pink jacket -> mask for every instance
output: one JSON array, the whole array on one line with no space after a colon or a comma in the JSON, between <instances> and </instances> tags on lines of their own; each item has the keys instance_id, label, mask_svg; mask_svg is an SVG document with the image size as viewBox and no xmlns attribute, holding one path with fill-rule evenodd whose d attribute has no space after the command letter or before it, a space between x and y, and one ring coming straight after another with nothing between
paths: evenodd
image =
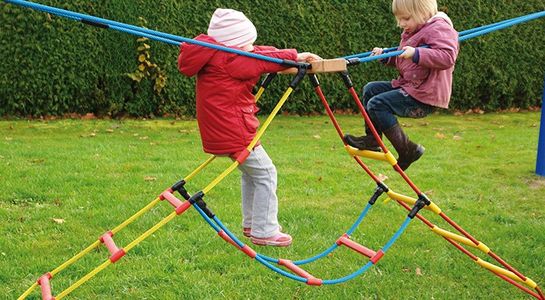
<instances>
[{"instance_id":1,"label":"pink jacket","mask_svg":"<svg viewBox=\"0 0 545 300\"><path fill-rule=\"evenodd\" d=\"M256 114L259 110L256 105L252 90L262 74L281 71L286 68L278 64L183 42L178 59L178 67L181 73L190 77L197 75L196 88L196 97L197 119L204 151L216 155L231 155L245 149L256 135L259 124ZM297 60L297 51L293 49L280 50L269 46L255 46L253 53L281 59ZM195 38L196 40L219 45L212 37L202 34Z\"/></svg>"},{"instance_id":2,"label":"pink jacket","mask_svg":"<svg viewBox=\"0 0 545 300\"><path fill-rule=\"evenodd\" d=\"M390 59L386 64L394 65L398 69L400 76L396 79L392 80L392 85L396 88L400 87L414 98L423 103L442 108L448 108L452 90L452 78L455 64L459 50L458 43L458 33L454 28L450 19L445 13L440 12L421 27L413 33L402 32L399 50L406 46L416 47L428 44L429 48L418 48L418 60L416 64L413 60L396 57Z\"/></svg>"}]
</instances>

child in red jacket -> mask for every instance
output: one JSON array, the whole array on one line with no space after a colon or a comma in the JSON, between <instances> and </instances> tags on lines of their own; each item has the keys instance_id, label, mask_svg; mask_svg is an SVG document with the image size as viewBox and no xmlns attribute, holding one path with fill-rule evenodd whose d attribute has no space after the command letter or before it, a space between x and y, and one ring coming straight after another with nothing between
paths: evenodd
<instances>
[{"instance_id":1,"label":"child in red jacket","mask_svg":"<svg viewBox=\"0 0 545 300\"><path fill-rule=\"evenodd\" d=\"M458 34L448 16L442 12L438 12L436 0L392 0L392 10L399 26L403 29L399 49L405 50L401 55L387 59L385 63L398 69L400 75L397 79L390 81L371 82L364 87L363 97L364 106L380 136L384 133L399 154L398 164L403 171L423 155L425 148L409 140L399 125L395 116L415 118L423 118L437 108L448 108L452 89L452 75L458 52ZM369 129L366 125L365 136L357 137L350 135L345 135L345 140L349 145L364 150L380 151L379 145ZM383 48L373 48L373 55L383 54ZM418 47L424 45L428 47Z\"/></svg>"},{"instance_id":2,"label":"child in red jacket","mask_svg":"<svg viewBox=\"0 0 545 300\"><path fill-rule=\"evenodd\" d=\"M187 76L197 75L196 94L197 119L204 151L215 155L235 157L248 146L256 134L259 122L255 114L259 111L252 90L262 74L279 72L286 68L278 64L183 42L178 59L178 65L180 72ZM291 236L282 232L277 219L278 208L276 168L262 146L258 143L246 160L238 168L242 173L241 184L242 194L243 232L255 245L289 246L292 240ZM280 50L270 46L253 46L257 36L256 29L250 20L241 12L235 10L218 8L214 13L209 24L207 35L201 34L194 39L280 59L307 62L321 58L311 53L299 53L294 49Z\"/></svg>"}]
</instances>

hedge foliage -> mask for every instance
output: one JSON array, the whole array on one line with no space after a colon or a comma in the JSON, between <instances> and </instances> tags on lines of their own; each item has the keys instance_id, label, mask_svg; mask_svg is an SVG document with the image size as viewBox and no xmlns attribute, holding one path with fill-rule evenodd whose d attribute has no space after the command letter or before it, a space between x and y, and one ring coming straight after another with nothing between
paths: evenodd
<instances>
[{"instance_id":1,"label":"hedge foliage","mask_svg":"<svg viewBox=\"0 0 545 300\"><path fill-rule=\"evenodd\" d=\"M98 115L116 117L128 115L135 116L194 115L194 78L186 78L176 71L178 49L174 46L148 40L148 60L164 73L166 84L160 93L154 87L156 83L152 75L135 82L129 75L139 67L138 57L143 51L138 37L112 30L104 30L63 18L1 2L0 47L3 53L0 68L0 116L37 116L92 112ZM244 11L258 29L258 43L314 52L325 58L332 58L367 51L376 46L390 47L398 44L400 32L390 11L390 1L351 1L329 0L288 1L278 0L227 1L129 0L95 1L73 0L69 1L43 0L40 3L187 37L192 37L206 31L210 16L216 7L228 7ZM454 91L451 107L455 109L479 108L489 110L540 105L545 69L545 17L467 41L463 43L455 73ZM507 0L445 0L438 3L447 11L459 31L539 11L545 10L545 2L538 0L515 1ZM303 114L324 111L307 80L305 80L284 107L284 111ZM320 80L325 93L333 109L355 109L355 105L337 75L321 75ZM359 90L367 81L392 79L396 74L395 70L386 68L377 63L368 63L351 68L351 76ZM264 112L270 111L291 79L282 75L269 89L261 105Z\"/></svg>"}]
</instances>

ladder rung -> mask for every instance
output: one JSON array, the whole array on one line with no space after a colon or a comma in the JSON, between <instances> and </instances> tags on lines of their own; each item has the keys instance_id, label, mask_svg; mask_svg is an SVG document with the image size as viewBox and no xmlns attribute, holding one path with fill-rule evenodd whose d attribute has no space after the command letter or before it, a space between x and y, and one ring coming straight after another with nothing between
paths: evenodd
<instances>
[{"instance_id":1,"label":"ladder rung","mask_svg":"<svg viewBox=\"0 0 545 300\"><path fill-rule=\"evenodd\" d=\"M45 300L53 300L55 299L52 295L51 287L49 279L53 278L49 272L40 277L37 282L41 287L42 295L42 299Z\"/></svg>"},{"instance_id":2,"label":"ladder rung","mask_svg":"<svg viewBox=\"0 0 545 300\"><path fill-rule=\"evenodd\" d=\"M316 278L298 266L294 264L291 260L281 259L279 259L278 264L286 267L292 271L296 274L302 277L307 279L307 284L310 285L321 285L323 280Z\"/></svg>"},{"instance_id":3,"label":"ladder rung","mask_svg":"<svg viewBox=\"0 0 545 300\"><path fill-rule=\"evenodd\" d=\"M337 245L344 245L360 253L369 258L375 257L376 253L376 252L361 245L351 240L349 236L345 233L336 242Z\"/></svg>"},{"instance_id":4,"label":"ladder rung","mask_svg":"<svg viewBox=\"0 0 545 300\"><path fill-rule=\"evenodd\" d=\"M188 201L183 202L174 196L171 189L167 189L167 190L163 192L160 196L161 201L162 200L166 199L175 209L175 210L178 216L179 215L189 208L192 204Z\"/></svg>"},{"instance_id":5,"label":"ladder rung","mask_svg":"<svg viewBox=\"0 0 545 300\"><path fill-rule=\"evenodd\" d=\"M119 249L115 243L112 238L113 234L111 231L110 231L100 236L100 240L108 249L111 255L109 259L113 263L114 263L125 255L126 253L123 249Z\"/></svg>"}]
</instances>

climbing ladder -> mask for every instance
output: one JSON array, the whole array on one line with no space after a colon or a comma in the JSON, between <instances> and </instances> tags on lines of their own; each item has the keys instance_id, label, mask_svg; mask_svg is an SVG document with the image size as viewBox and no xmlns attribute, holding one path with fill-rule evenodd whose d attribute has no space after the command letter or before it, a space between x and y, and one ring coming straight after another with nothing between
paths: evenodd
<instances>
[{"instance_id":1,"label":"climbing ladder","mask_svg":"<svg viewBox=\"0 0 545 300\"><path fill-rule=\"evenodd\" d=\"M535 281L525 276L508 264L483 243L476 239L452 220L415 185L399 166L395 158L382 142L361 103L351 81L346 67L365 62L399 55L402 51L392 48L382 55L370 57L369 52L355 55L338 60L321 61L310 64L306 64L276 59L146 29L20 0L3 0L6 2L23 6L65 17L101 28L109 28L175 45L186 42L277 63L294 68L288 71L296 74L289 86L252 141L230 166L200 191L192 195L186 189L184 185L213 161L215 156L209 158L187 176L162 193L158 197L121 224L99 236L95 242L55 269L43 275L18 298L23 300L40 285L43 299L59 299L63 298L104 269L120 260L133 248L160 228L193 206L202 217L217 233L221 238L247 255L276 272L291 279L311 285L335 284L347 281L360 275L378 262L401 235L415 216L431 229L469 257L479 265L537 299L545 300L545 297ZM300 81L308 75L311 81L349 155L355 160L377 185L376 189L355 223L328 248L319 254L309 258L297 261L273 258L260 254L242 242L226 228L219 218L212 212L203 199L207 194L239 165L243 163ZM331 72L340 73L347 88L381 148L381 153L358 150L349 146L344 142L342 129L333 114L322 91L316 73ZM373 205L384 193L410 212L393 236L379 250L373 250L352 240L351 236L368 213ZM318 260L326 256L339 247L345 247L368 258L368 262L351 274L338 279L321 279L310 274L299 266ZM54 297L52 290L51 280L58 274L101 245L106 247L110 255L104 262ZM119 247L113 239L116 234L157 205L166 200L175 210L124 247ZM386 162L391 165L414 191L416 198L394 192L379 179L362 160L361 157ZM545 12L542 12L481 27L477 29L460 33L460 40L480 35L543 16ZM449 225L455 229L457 233L440 228L429 221L420 214L421 209L426 209L438 215ZM493 258L501 267L485 261L468 250L464 246L475 248ZM271 73L262 83L256 97L257 101L275 75ZM176 197L175 192L182 195L183 201Z\"/></svg>"}]
</instances>

